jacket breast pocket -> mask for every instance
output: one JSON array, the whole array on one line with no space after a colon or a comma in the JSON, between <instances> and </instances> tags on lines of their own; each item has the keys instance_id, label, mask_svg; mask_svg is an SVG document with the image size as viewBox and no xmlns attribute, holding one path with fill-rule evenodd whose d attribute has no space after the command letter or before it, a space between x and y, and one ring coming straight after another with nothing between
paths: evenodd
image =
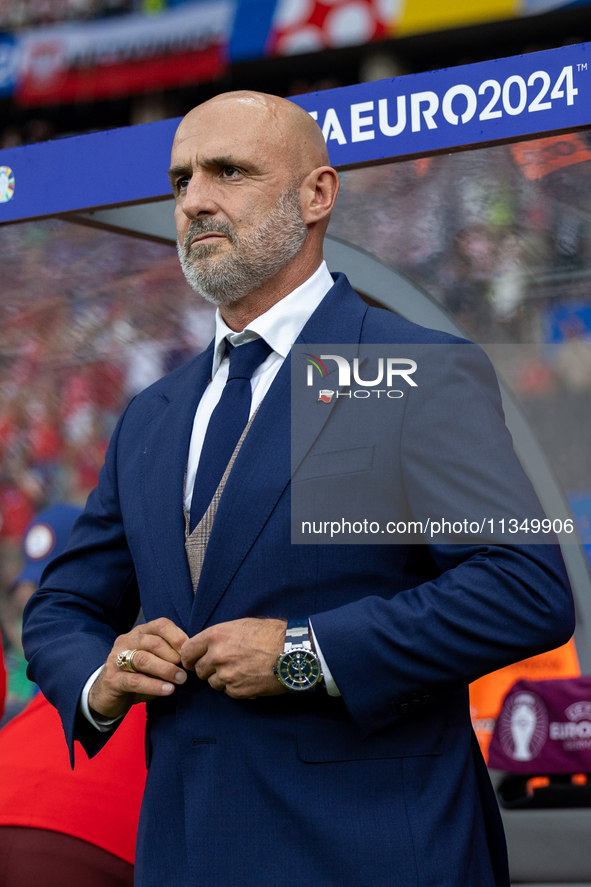
<instances>
[{"instance_id":1,"label":"jacket breast pocket","mask_svg":"<svg viewBox=\"0 0 591 887\"><path fill-rule=\"evenodd\" d=\"M335 450L321 453L312 453L305 457L293 478L294 483L311 479L343 474L348 474L368 471L372 469L374 453L374 445L339 450Z\"/></svg>"},{"instance_id":2,"label":"jacket breast pocket","mask_svg":"<svg viewBox=\"0 0 591 887\"><path fill-rule=\"evenodd\" d=\"M323 696L322 704L304 708L298 713L298 754L303 761L314 763L380 759L442 754L443 749L444 721L440 703L430 705L412 717L398 720L394 724L362 739L357 727L351 719L342 700Z\"/></svg>"}]
</instances>

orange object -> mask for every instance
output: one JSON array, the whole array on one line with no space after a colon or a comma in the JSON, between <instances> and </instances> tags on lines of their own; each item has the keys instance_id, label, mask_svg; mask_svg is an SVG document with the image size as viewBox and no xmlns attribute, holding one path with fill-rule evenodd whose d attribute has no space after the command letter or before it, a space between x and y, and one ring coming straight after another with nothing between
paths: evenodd
<instances>
[{"instance_id":1,"label":"orange object","mask_svg":"<svg viewBox=\"0 0 591 887\"><path fill-rule=\"evenodd\" d=\"M530 797L533 796L534 790L540 788L547 787L550 783L550 779L546 776L536 776L527 780L526 785L526 789L527 793Z\"/></svg>"},{"instance_id":2,"label":"orange object","mask_svg":"<svg viewBox=\"0 0 591 887\"><path fill-rule=\"evenodd\" d=\"M414 169L417 178L423 178L428 172L431 166L433 161L433 157L426 157L422 158L419 158L413 161Z\"/></svg>"},{"instance_id":3,"label":"orange object","mask_svg":"<svg viewBox=\"0 0 591 887\"><path fill-rule=\"evenodd\" d=\"M38 694L21 714L8 723L0 732L0 826L21 826L57 831L94 844L130 863L134 863L137 826L146 775L144 748L145 705L135 705L110 741L91 761L78 746L74 772L70 767L67 747L58 713L42 695Z\"/></svg>"},{"instance_id":4,"label":"orange object","mask_svg":"<svg viewBox=\"0 0 591 887\"><path fill-rule=\"evenodd\" d=\"M496 721L501 709L504 698L513 684L522 679L541 680L579 677L581 673L574 643L572 638L567 644L552 651L519 662L480 678L470 686L470 705L472 724L485 759L488 760L488 749Z\"/></svg>"},{"instance_id":5,"label":"orange object","mask_svg":"<svg viewBox=\"0 0 591 887\"><path fill-rule=\"evenodd\" d=\"M567 133L558 136L516 143L510 146L515 161L521 168L526 178L530 180L537 180L561 168L586 161L591 160L591 153L582 137L574 133Z\"/></svg>"},{"instance_id":6,"label":"orange object","mask_svg":"<svg viewBox=\"0 0 591 887\"><path fill-rule=\"evenodd\" d=\"M575 773L577 774L572 774L571 779L571 783L575 785L586 785L588 781L587 774L583 773Z\"/></svg>"}]
</instances>

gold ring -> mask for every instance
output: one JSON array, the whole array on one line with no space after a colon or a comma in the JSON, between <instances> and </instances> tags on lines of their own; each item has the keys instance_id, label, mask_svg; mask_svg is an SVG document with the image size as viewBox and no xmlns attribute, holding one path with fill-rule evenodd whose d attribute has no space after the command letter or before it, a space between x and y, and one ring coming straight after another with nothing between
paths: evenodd
<instances>
[{"instance_id":1,"label":"gold ring","mask_svg":"<svg viewBox=\"0 0 591 887\"><path fill-rule=\"evenodd\" d=\"M137 672L133 665L133 661L134 655L138 652L137 648L132 650L126 650L118 654L116 658L116 664L120 669L131 672Z\"/></svg>"}]
</instances>

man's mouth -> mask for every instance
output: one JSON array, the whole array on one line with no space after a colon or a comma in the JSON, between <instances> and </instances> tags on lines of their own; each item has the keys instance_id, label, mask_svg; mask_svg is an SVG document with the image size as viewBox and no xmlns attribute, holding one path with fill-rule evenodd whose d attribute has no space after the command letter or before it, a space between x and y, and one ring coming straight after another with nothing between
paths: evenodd
<instances>
[{"instance_id":1,"label":"man's mouth","mask_svg":"<svg viewBox=\"0 0 591 887\"><path fill-rule=\"evenodd\" d=\"M202 243L219 239L225 239L226 235L220 232L214 231L210 231L208 232L204 232L200 234L193 237L190 243L190 247L194 246L195 244Z\"/></svg>"}]
</instances>

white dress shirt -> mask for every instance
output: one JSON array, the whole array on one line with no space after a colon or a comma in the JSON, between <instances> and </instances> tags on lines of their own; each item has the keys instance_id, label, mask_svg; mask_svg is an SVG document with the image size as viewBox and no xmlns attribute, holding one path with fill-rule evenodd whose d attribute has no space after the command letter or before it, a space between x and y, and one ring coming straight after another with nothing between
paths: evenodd
<instances>
[{"instance_id":1,"label":"white dress shirt","mask_svg":"<svg viewBox=\"0 0 591 887\"><path fill-rule=\"evenodd\" d=\"M305 325L334 283L324 261L311 277L264 313L253 320L240 332L233 332L223 320L218 308L215 319L216 331L211 379L198 405L194 420L189 450L185 491L185 508L190 512L194 482L208 424L214 409L220 399L229 372L229 359L226 353L226 340L236 347L259 337L263 338L274 350L254 372L251 381L252 396L250 417L260 404ZM81 711L98 730L105 731L118 719L102 719L98 721L90 712L88 704L88 694L102 667L90 676L83 690L80 702ZM329 695L336 696L340 694L316 640L311 623L311 631L316 651L321 663L325 684Z\"/></svg>"}]
</instances>

